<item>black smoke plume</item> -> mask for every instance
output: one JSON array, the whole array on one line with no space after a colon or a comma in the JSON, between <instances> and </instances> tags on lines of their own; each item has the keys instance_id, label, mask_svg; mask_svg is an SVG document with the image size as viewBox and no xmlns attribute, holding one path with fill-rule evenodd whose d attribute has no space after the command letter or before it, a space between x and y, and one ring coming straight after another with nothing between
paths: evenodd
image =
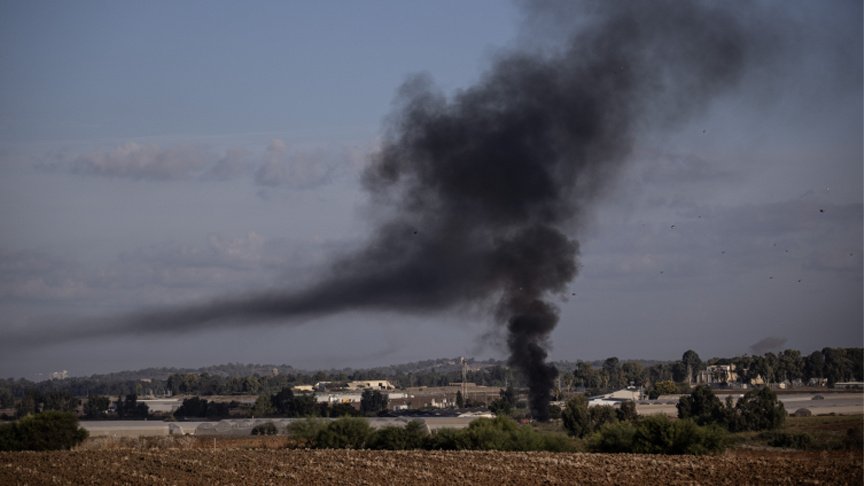
<instances>
[{"instance_id":1,"label":"black smoke plume","mask_svg":"<svg viewBox=\"0 0 864 486\"><path fill-rule=\"evenodd\" d=\"M403 84L397 98L397 107L387 124L383 145L364 174L364 184L394 215L381 225L363 250L338 260L329 274L305 291L229 298L205 306L147 312L121 321L115 319L76 329L76 336L161 332L207 328L237 319L278 319L294 322L319 315L357 309L429 312L480 303L492 306L496 320L506 329L511 365L524 372L529 382L531 414L540 421L548 418L548 405L557 369L547 363L548 337L558 321L558 311L550 300L577 275L578 242L569 235L578 229L584 210L627 157L641 128L671 127L704 106L711 97L736 84L749 60L754 37L738 15L715 4L677 1L589 3L574 11L572 2L528 4L532 16L573 29L563 46L520 51L499 55L477 85L448 97L437 91L428 78L420 75Z\"/></svg>"}]
</instances>

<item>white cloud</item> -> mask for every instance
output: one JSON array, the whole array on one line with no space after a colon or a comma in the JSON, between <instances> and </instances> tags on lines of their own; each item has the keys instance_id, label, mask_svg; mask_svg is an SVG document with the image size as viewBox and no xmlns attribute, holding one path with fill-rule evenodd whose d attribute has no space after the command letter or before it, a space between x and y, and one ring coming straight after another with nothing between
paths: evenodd
<instances>
[{"instance_id":1,"label":"white cloud","mask_svg":"<svg viewBox=\"0 0 864 486\"><path fill-rule=\"evenodd\" d=\"M77 174L149 180L185 179L195 177L211 159L205 151L195 146L176 146L164 148L157 145L128 142L109 151L96 151L76 157L71 163L70 170Z\"/></svg>"},{"instance_id":2,"label":"white cloud","mask_svg":"<svg viewBox=\"0 0 864 486\"><path fill-rule=\"evenodd\" d=\"M0 299L7 300L27 300L31 301L58 300L68 300L77 299L87 294L90 289L79 267L72 262L37 251L0 251Z\"/></svg>"},{"instance_id":3,"label":"white cloud","mask_svg":"<svg viewBox=\"0 0 864 486\"><path fill-rule=\"evenodd\" d=\"M324 185L336 177L340 169L339 158L322 149L309 151L293 150L281 139L273 139L263 157L263 162L255 172L255 181L258 185L268 187L284 187L292 189L308 189Z\"/></svg>"},{"instance_id":4,"label":"white cloud","mask_svg":"<svg viewBox=\"0 0 864 486\"><path fill-rule=\"evenodd\" d=\"M77 175L152 181L186 180L203 181L221 181L250 177L255 185L268 189L307 190L324 186L344 176L358 173L366 159L369 149L362 146L291 144L276 137L265 147L238 146L225 148L221 152L205 145L183 144L165 146L130 141L112 148L92 150L84 153L74 149L56 150L43 155L42 162L35 165L39 168L69 172Z\"/></svg>"}]
</instances>

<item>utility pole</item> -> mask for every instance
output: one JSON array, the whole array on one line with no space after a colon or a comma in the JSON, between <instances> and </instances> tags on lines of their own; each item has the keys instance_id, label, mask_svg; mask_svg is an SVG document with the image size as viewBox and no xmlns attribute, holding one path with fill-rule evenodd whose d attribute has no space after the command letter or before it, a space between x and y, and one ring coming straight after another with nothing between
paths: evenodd
<instances>
[{"instance_id":1,"label":"utility pole","mask_svg":"<svg viewBox=\"0 0 864 486\"><path fill-rule=\"evenodd\" d=\"M467 361L464 357L460 357L462 377L461 388L461 392L463 401L467 400L468 387L467 384L467 378L468 366Z\"/></svg>"}]
</instances>

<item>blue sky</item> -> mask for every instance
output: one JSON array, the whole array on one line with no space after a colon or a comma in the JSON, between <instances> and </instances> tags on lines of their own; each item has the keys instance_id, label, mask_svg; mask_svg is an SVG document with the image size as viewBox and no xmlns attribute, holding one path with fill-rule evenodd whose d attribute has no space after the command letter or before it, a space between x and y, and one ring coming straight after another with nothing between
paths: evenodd
<instances>
[{"instance_id":1,"label":"blue sky","mask_svg":"<svg viewBox=\"0 0 864 486\"><path fill-rule=\"evenodd\" d=\"M495 57L511 49L540 49L558 38L554 23L524 14L523 4L498 1L368 2L0 2L0 332L21 333L45 324L70 325L69 317L110 315L145 308L192 303L254 290L303 287L335 256L362 245L382 213L359 184L359 176L378 146L398 88L411 74L428 73L446 95L476 84ZM862 345L862 40L860 3L837 0L828 2L762 2L767 9L783 10L785 57L748 74L740 89L713 100L685 125L644 127L626 166L592 206L587 222L572 232L582 245L581 271L565 299L555 298L563 317L550 339L554 359L650 358L675 360L688 348L704 357L751 353L750 345L770 336L800 350ZM0 375L35 377L61 368L78 375L149 366L198 366L229 361L285 363L300 367L357 367L457 355L505 357L492 320L480 311L426 315L345 312L293 327L268 326L190 334L115 337L4 352L0 359Z\"/></svg>"}]
</instances>

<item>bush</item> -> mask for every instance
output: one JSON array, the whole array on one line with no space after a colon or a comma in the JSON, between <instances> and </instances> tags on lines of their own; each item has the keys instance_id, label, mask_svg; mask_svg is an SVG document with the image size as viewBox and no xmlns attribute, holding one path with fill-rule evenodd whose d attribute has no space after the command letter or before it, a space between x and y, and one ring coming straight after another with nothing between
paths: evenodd
<instances>
[{"instance_id":1,"label":"bush","mask_svg":"<svg viewBox=\"0 0 864 486\"><path fill-rule=\"evenodd\" d=\"M708 386L702 385L696 387L691 394L687 395L681 397L676 407L678 411L678 418L683 419L692 419L696 424L701 425L717 424L726 426L727 421L727 416L726 409L723 404L711 390Z\"/></svg>"},{"instance_id":2,"label":"bush","mask_svg":"<svg viewBox=\"0 0 864 486\"><path fill-rule=\"evenodd\" d=\"M493 419L483 418L475 420L465 429L459 430L444 429L432 434L426 442L426 448L431 449L460 450L538 451L571 451L575 449L573 442L564 436L550 433L541 433L529 426L520 426L513 420L507 417L497 417Z\"/></svg>"},{"instance_id":3,"label":"bush","mask_svg":"<svg viewBox=\"0 0 864 486\"><path fill-rule=\"evenodd\" d=\"M805 450L812 447L813 441L812 437L806 433L780 432L763 432L758 436L763 439L767 439L767 444L772 447L800 449Z\"/></svg>"},{"instance_id":4,"label":"bush","mask_svg":"<svg viewBox=\"0 0 864 486\"><path fill-rule=\"evenodd\" d=\"M310 418L302 420L294 421L288 425L287 430L288 435L303 442L308 446L314 446L317 435L327 427L327 422L321 419Z\"/></svg>"},{"instance_id":5,"label":"bush","mask_svg":"<svg viewBox=\"0 0 864 486\"><path fill-rule=\"evenodd\" d=\"M387 427L377 430L369 441L369 448L374 449L401 450L422 449L428 434L426 425L420 421L414 420L402 427L395 426Z\"/></svg>"},{"instance_id":6,"label":"bush","mask_svg":"<svg viewBox=\"0 0 864 486\"><path fill-rule=\"evenodd\" d=\"M847 428L846 434L842 443L843 448L851 450L861 450L864 446L864 434L862 434L862 427L860 423L855 427Z\"/></svg>"},{"instance_id":7,"label":"bush","mask_svg":"<svg viewBox=\"0 0 864 486\"><path fill-rule=\"evenodd\" d=\"M616 412L617 418L620 421L627 421L631 422L638 419L638 413L636 409L636 403L633 401L626 401L621 403L619 408Z\"/></svg>"},{"instance_id":8,"label":"bush","mask_svg":"<svg viewBox=\"0 0 864 486\"><path fill-rule=\"evenodd\" d=\"M725 432L715 426L701 427L691 420L669 420L666 416L659 415L647 418L638 424L634 438L634 452L654 454L702 454L721 451L725 448Z\"/></svg>"},{"instance_id":9,"label":"bush","mask_svg":"<svg viewBox=\"0 0 864 486\"><path fill-rule=\"evenodd\" d=\"M463 430L445 428L437 430L428 437L425 442L424 448L430 450L466 450L471 449L467 435Z\"/></svg>"},{"instance_id":10,"label":"bush","mask_svg":"<svg viewBox=\"0 0 864 486\"><path fill-rule=\"evenodd\" d=\"M735 407L739 420L734 429L739 430L769 430L778 428L782 426L787 415L784 407L773 391L766 387L761 387L745 394Z\"/></svg>"},{"instance_id":11,"label":"bush","mask_svg":"<svg viewBox=\"0 0 864 486\"><path fill-rule=\"evenodd\" d=\"M715 426L701 427L688 419L671 420L662 415L648 417L634 423L620 422L607 424L589 440L589 449L598 452L622 452L656 454L703 454L719 452L725 449L727 442L725 430Z\"/></svg>"},{"instance_id":12,"label":"bush","mask_svg":"<svg viewBox=\"0 0 864 486\"><path fill-rule=\"evenodd\" d=\"M467 428L459 430L451 429L441 429L429 434L423 421L410 421L403 427L387 427L374 431L363 418L342 418L326 424L312 420L297 422L289 426L289 436L307 441L308 446L318 448L338 448L402 450L418 449L435 450L492 450L515 451L551 451L555 452L574 451L576 444L562 433L541 433L532 427L520 425L508 417L497 417L493 419L483 418L472 421Z\"/></svg>"},{"instance_id":13,"label":"bush","mask_svg":"<svg viewBox=\"0 0 864 486\"><path fill-rule=\"evenodd\" d=\"M78 418L72 413L51 411L35 415L28 416L15 423L0 425L0 450L51 450L70 449L84 440L88 435L86 430L78 426Z\"/></svg>"},{"instance_id":14,"label":"bush","mask_svg":"<svg viewBox=\"0 0 864 486\"><path fill-rule=\"evenodd\" d=\"M584 396L578 395L566 402L565 407L562 411L561 416L564 428L570 435L578 437L584 437L592 432L591 419L588 409L587 400Z\"/></svg>"},{"instance_id":15,"label":"bush","mask_svg":"<svg viewBox=\"0 0 864 486\"><path fill-rule=\"evenodd\" d=\"M590 407L589 409L590 427L592 432L599 430L605 425L609 423L613 423L617 421L617 411L613 406L605 405Z\"/></svg>"},{"instance_id":16,"label":"bush","mask_svg":"<svg viewBox=\"0 0 864 486\"><path fill-rule=\"evenodd\" d=\"M276 426L273 422L267 422L253 426L252 431L251 430L252 435L275 435L279 432Z\"/></svg>"},{"instance_id":17,"label":"bush","mask_svg":"<svg viewBox=\"0 0 864 486\"><path fill-rule=\"evenodd\" d=\"M315 447L322 448L342 448L361 449L365 448L373 433L372 429L366 421L360 418L344 417L331 422L324 428L317 433L314 443Z\"/></svg>"},{"instance_id":18,"label":"bush","mask_svg":"<svg viewBox=\"0 0 864 486\"><path fill-rule=\"evenodd\" d=\"M598 433L591 437L589 441L589 449L595 452L618 453L633 452L633 442L636 429L635 424L628 422L609 423Z\"/></svg>"}]
</instances>

